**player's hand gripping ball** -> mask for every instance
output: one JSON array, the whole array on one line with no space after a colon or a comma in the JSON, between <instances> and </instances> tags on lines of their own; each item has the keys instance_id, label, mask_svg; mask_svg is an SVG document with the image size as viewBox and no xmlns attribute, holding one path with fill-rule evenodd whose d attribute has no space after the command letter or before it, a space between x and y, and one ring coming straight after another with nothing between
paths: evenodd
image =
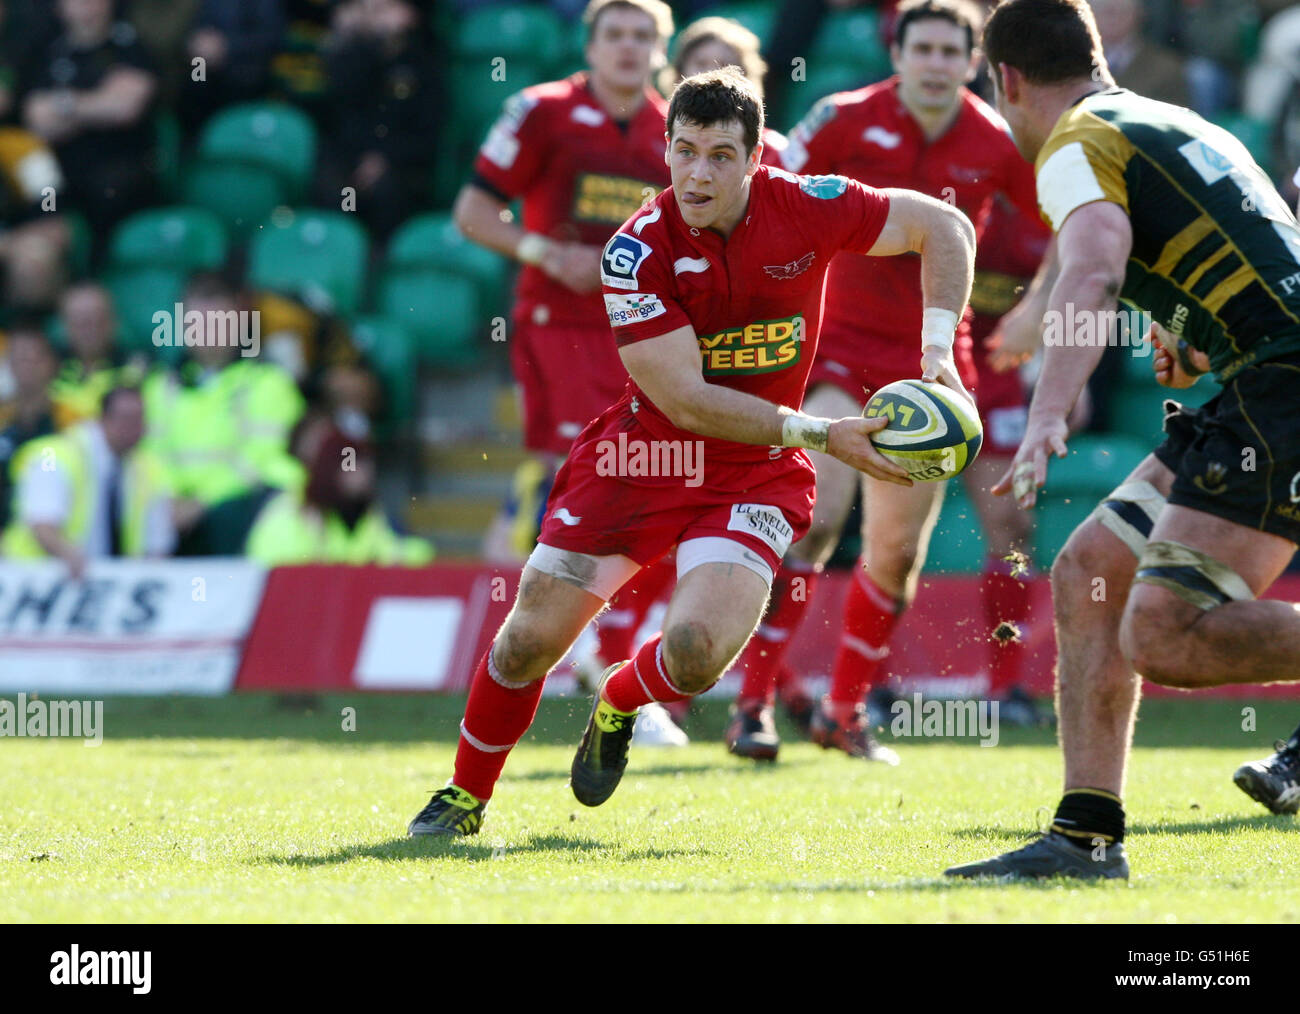
<instances>
[{"instance_id":1,"label":"player's hand gripping ball","mask_svg":"<svg viewBox=\"0 0 1300 1014\"><path fill-rule=\"evenodd\" d=\"M895 382L880 388L869 400L863 413L864 418L886 417L889 421L888 427L872 434L870 438L877 451L907 471L914 481L941 481L957 476L978 456L983 437L982 426L974 406L966 399L941 384L909 379Z\"/></svg>"}]
</instances>

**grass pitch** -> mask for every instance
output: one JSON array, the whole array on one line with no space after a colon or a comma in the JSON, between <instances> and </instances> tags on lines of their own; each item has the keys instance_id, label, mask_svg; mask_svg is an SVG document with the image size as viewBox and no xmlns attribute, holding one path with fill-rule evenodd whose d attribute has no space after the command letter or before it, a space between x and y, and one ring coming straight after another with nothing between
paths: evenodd
<instances>
[{"instance_id":1,"label":"grass pitch","mask_svg":"<svg viewBox=\"0 0 1300 1014\"><path fill-rule=\"evenodd\" d=\"M215 699L109 699L104 710L104 744L92 750L68 740L0 739L5 788L0 814L0 918L16 922L475 921L1247 922L1300 920L1300 886L1293 875L1300 826L1294 818L1272 816L1231 785L1231 771L1295 727L1296 704L1211 701L1193 698L1145 702L1126 800L1133 879L1128 883L1003 886L945 882L944 867L1007 849L1050 819L1060 786L1060 759L1051 733L1004 730L998 747L981 749L973 740L900 740L901 767L892 769L848 759L786 737L779 764L759 767L728 756L721 745L726 703L699 701L689 730L697 743L681 750L635 749L619 792L599 810L578 805L565 781L589 706L586 698L546 699L533 729L511 758L479 837L463 840L407 840L404 826L450 773L463 697L335 696L293 707L261 695ZM1254 704L1258 732L1243 732L1242 707ZM342 712L355 707L356 732L343 732Z\"/></svg>"}]
</instances>

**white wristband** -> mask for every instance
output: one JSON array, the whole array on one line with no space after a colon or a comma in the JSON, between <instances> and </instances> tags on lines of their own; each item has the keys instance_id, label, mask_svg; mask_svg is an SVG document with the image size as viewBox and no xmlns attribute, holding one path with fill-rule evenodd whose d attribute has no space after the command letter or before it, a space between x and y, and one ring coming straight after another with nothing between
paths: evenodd
<instances>
[{"instance_id":1,"label":"white wristband","mask_svg":"<svg viewBox=\"0 0 1300 1014\"><path fill-rule=\"evenodd\" d=\"M826 453L831 420L799 414L786 415L782 425L782 445L788 447L800 447Z\"/></svg>"},{"instance_id":2,"label":"white wristband","mask_svg":"<svg viewBox=\"0 0 1300 1014\"><path fill-rule=\"evenodd\" d=\"M515 253L517 260L530 265L537 265L543 260L551 245L551 241L542 235L534 233L526 233L517 245Z\"/></svg>"},{"instance_id":3,"label":"white wristband","mask_svg":"<svg viewBox=\"0 0 1300 1014\"><path fill-rule=\"evenodd\" d=\"M936 346L951 353L955 342L955 332L960 318L958 314L942 308L926 307L923 312L922 335L922 347Z\"/></svg>"}]
</instances>

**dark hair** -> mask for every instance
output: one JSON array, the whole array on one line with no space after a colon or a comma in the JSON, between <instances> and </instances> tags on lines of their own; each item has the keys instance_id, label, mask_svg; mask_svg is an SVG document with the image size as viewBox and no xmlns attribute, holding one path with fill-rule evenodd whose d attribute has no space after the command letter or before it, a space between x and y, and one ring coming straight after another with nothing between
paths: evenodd
<instances>
[{"instance_id":1,"label":"dark hair","mask_svg":"<svg viewBox=\"0 0 1300 1014\"><path fill-rule=\"evenodd\" d=\"M701 73L685 79L675 88L669 103L667 124L670 141L678 122L706 128L731 121L738 121L741 125L747 155L753 151L761 135L764 124L763 105L755 84L735 67L727 67Z\"/></svg>"},{"instance_id":2,"label":"dark hair","mask_svg":"<svg viewBox=\"0 0 1300 1014\"><path fill-rule=\"evenodd\" d=\"M894 44L902 48L908 26L918 22L928 20L943 20L965 31L966 38L966 50L968 54L972 52L975 44L975 37L981 18L980 11L968 0L908 0L897 7L893 38Z\"/></svg>"},{"instance_id":3,"label":"dark hair","mask_svg":"<svg viewBox=\"0 0 1300 1014\"><path fill-rule=\"evenodd\" d=\"M985 24L982 44L995 81L999 63L1018 69L1032 84L1054 84L1086 78L1109 81L1109 73L1094 16L1086 0L1004 0L996 6ZM1099 68L1103 77L1096 76Z\"/></svg>"},{"instance_id":4,"label":"dark hair","mask_svg":"<svg viewBox=\"0 0 1300 1014\"><path fill-rule=\"evenodd\" d=\"M582 22L587 26L587 43L594 39L599 18L606 10L619 9L626 9L639 11L649 16L654 23L658 37L665 43L672 35L674 30L672 9L662 0L590 0L582 16Z\"/></svg>"},{"instance_id":5,"label":"dark hair","mask_svg":"<svg viewBox=\"0 0 1300 1014\"><path fill-rule=\"evenodd\" d=\"M109 413L114 402L124 396L133 396L143 401L142 391L138 386L124 385L116 385L105 392L100 401L100 414L101 418Z\"/></svg>"}]
</instances>

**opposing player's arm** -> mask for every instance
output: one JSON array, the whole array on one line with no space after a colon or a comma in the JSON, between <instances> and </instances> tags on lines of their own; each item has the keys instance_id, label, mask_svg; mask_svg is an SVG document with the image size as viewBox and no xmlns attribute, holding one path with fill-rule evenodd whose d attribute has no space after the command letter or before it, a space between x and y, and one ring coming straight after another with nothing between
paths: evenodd
<instances>
[{"instance_id":1,"label":"opposing player's arm","mask_svg":"<svg viewBox=\"0 0 1300 1014\"><path fill-rule=\"evenodd\" d=\"M920 254L924 313L922 332L922 372L924 381L937 381L969 397L956 372L952 353L956 328L970 296L972 282L976 239L974 227L962 212L953 206L913 191L888 189L889 211L884 226L868 254L872 256L889 256L914 252Z\"/></svg>"},{"instance_id":2,"label":"opposing player's arm","mask_svg":"<svg viewBox=\"0 0 1300 1014\"><path fill-rule=\"evenodd\" d=\"M1098 200L1082 205L1068 214L1057 234L1058 276L1050 294L1047 313L1066 327L1090 314L1096 328L1110 319L1099 314L1114 312L1124 279L1127 261L1132 245L1132 228L1126 211L1110 200ZM1046 346L1042 370L1031 401L1025 437L1012 466L992 491L998 495L1013 490L1021 507L1033 507L1037 489L1045 483L1048 456L1066 456L1067 418L1106 349L1103 343L1079 344L1064 340Z\"/></svg>"},{"instance_id":3,"label":"opposing player's arm","mask_svg":"<svg viewBox=\"0 0 1300 1014\"><path fill-rule=\"evenodd\" d=\"M1049 298L1059 272L1059 265L1056 253L1056 237L1050 241L1033 279L1019 302L1000 319L988 340L991 364L996 371L1003 372L1028 361L1037 351L1041 341L1043 319L1049 307Z\"/></svg>"},{"instance_id":4,"label":"opposing player's arm","mask_svg":"<svg viewBox=\"0 0 1300 1014\"><path fill-rule=\"evenodd\" d=\"M664 334L620 347L620 355L632 379L675 426L702 436L766 446L802 446L829 454L874 477L904 485L912 484L904 471L875 452L868 435L883 427L881 419L844 418L839 420L819 419L727 387L709 383L703 378L698 341L694 329L687 324Z\"/></svg>"}]
</instances>

